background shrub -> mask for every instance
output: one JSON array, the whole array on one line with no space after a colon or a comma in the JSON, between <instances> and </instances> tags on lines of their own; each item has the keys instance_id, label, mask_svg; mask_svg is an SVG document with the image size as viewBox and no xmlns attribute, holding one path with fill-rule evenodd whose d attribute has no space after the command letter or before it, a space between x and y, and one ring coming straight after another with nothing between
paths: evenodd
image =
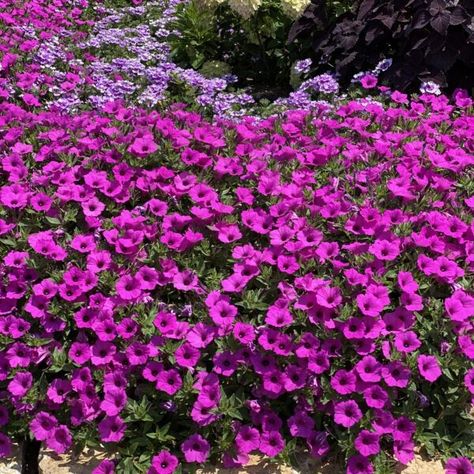
<instances>
[{"instance_id":1,"label":"background shrub","mask_svg":"<svg viewBox=\"0 0 474 474\"><path fill-rule=\"evenodd\" d=\"M389 85L400 90L416 90L421 82L433 81L444 87L461 87L472 89L474 85L474 33L472 23L474 15L474 5L471 0L451 2L444 0L363 0L358 2L352 12L348 11L328 24L327 1L315 0L302 16L293 26L289 35L289 43L301 42L303 52L310 43L316 73L335 69L344 85L348 84L354 75L364 71L371 71L384 58L393 58L393 65L380 76Z\"/></svg>"}]
</instances>

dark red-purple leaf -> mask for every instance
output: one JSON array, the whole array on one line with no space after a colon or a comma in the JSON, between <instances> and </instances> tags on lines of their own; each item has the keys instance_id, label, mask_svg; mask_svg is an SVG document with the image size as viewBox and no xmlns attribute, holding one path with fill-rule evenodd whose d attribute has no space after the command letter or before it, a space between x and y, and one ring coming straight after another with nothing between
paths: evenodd
<instances>
[{"instance_id":1,"label":"dark red-purple leaf","mask_svg":"<svg viewBox=\"0 0 474 474\"><path fill-rule=\"evenodd\" d=\"M430 24L436 32L438 32L440 35L445 36L450 23L450 17L448 13L442 13L434 17L430 22Z\"/></svg>"},{"instance_id":2,"label":"dark red-purple leaf","mask_svg":"<svg viewBox=\"0 0 474 474\"><path fill-rule=\"evenodd\" d=\"M469 19L469 17L464 9L460 7L455 7L450 16L450 25L459 25L465 22Z\"/></svg>"}]
</instances>

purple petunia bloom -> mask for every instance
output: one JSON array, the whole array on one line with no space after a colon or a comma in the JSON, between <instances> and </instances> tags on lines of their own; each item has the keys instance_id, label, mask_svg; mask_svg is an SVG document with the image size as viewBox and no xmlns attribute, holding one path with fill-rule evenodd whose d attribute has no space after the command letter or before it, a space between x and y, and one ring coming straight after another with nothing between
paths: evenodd
<instances>
[{"instance_id":1,"label":"purple petunia bloom","mask_svg":"<svg viewBox=\"0 0 474 474\"><path fill-rule=\"evenodd\" d=\"M274 457L280 453L284 449L285 443L283 438L278 431L264 431L261 435L259 448L262 453L270 457Z\"/></svg>"},{"instance_id":2,"label":"purple petunia bloom","mask_svg":"<svg viewBox=\"0 0 474 474\"><path fill-rule=\"evenodd\" d=\"M178 372L173 369L168 370L164 370L160 372L157 377L156 384L157 389L166 393L169 395L174 395L182 386L182 380Z\"/></svg>"},{"instance_id":3,"label":"purple petunia bloom","mask_svg":"<svg viewBox=\"0 0 474 474\"><path fill-rule=\"evenodd\" d=\"M91 474L114 474L115 472L115 463L111 460L106 459L101 462L96 468L94 468Z\"/></svg>"},{"instance_id":4,"label":"purple petunia bloom","mask_svg":"<svg viewBox=\"0 0 474 474\"><path fill-rule=\"evenodd\" d=\"M446 474L474 474L474 466L468 458L464 457L459 457L457 458L451 458L446 462L445 469Z\"/></svg>"},{"instance_id":5,"label":"purple petunia bloom","mask_svg":"<svg viewBox=\"0 0 474 474\"><path fill-rule=\"evenodd\" d=\"M373 474L374 470L373 466L367 457L360 455L355 455L348 458L347 469L347 474Z\"/></svg>"},{"instance_id":6,"label":"purple petunia bloom","mask_svg":"<svg viewBox=\"0 0 474 474\"><path fill-rule=\"evenodd\" d=\"M58 454L62 454L66 452L70 447L72 443L72 437L70 432L66 425L58 425L57 427L53 428L46 439L45 443L48 448L53 450Z\"/></svg>"},{"instance_id":7,"label":"purple petunia bloom","mask_svg":"<svg viewBox=\"0 0 474 474\"><path fill-rule=\"evenodd\" d=\"M442 372L436 357L432 356L423 355L419 355L417 361L419 371L423 378L432 383L438 379L442 374Z\"/></svg>"},{"instance_id":8,"label":"purple petunia bloom","mask_svg":"<svg viewBox=\"0 0 474 474\"><path fill-rule=\"evenodd\" d=\"M363 456L367 457L378 454L380 451L380 435L374 432L371 432L367 430L362 430L358 435L355 440L354 445L357 451Z\"/></svg>"},{"instance_id":9,"label":"purple petunia bloom","mask_svg":"<svg viewBox=\"0 0 474 474\"><path fill-rule=\"evenodd\" d=\"M395 336L394 343L395 347L399 352L406 353L413 352L421 346L421 343L416 335L413 331L409 331L402 333L397 333Z\"/></svg>"},{"instance_id":10,"label":"purple petunia bloom","mask_svg":"<svg viewBox=\"0 0 474 474\"><path fill-rule=\"evenodd\" d=\"M117 416L105 417L98 425L98 428L101 441L106 442L119 442L123 438L126 426L122 419Z\"/></svg>"},{"instance_id":11,"label":"purple petunia bloom","mask_svg":"<svg viewBox=\"0 0 474 474\"><path fill-rule=\"evenodd\" d=\"M338 402L334 404L334 421L339 424L347 428L348 428L358 423L362 418L362 413L357 403L353 400Z\"/></svg>"},{"instance_id":12,"label":"purple petunia bloom","mask_svg":"<svg viewBox=\"0 0 474 474\"><path fill-rule=\"evenodd\" d=\"M201 435L197 434L193 434L184 441L181 445L181 449L187 462L191 462L204 463L207 459L209 455L210 449L210 445Z\"/></svg>"},{"instance_id":13,"label":"purple petunia bloom","mask_svg":"<svg viewBox=\"0 0 474 474\"><path fill-rule=\"evenodd\" d=\"M162 450L156 455L152 459L150 468L147 474L173 474L176 470L179 464L178 458L166 450Z\"/></svg>"},{"instance_id":14,"label":"purple petunia bloom","mask_svg":"<svg viewBox=\"0 0 474 474\"><path fill-rule=\"evenodd\" d=\"M245 453L249 453L258 449L260 445L260 434L258 430L250 426L242 426L239 430L236 437L235 442L237 448L239 452Z\"/></svg>"},{"instance_id":15,"label":"purple petunia bloom","mask_svg":"<svg viewBox=\"0 0 474 474\"><path fill-rule=\"evenodd\" d=\"M10 393L15 397L21 398L25 396L28 392L32 386L33 382L33 377L31 373L27 372L17 372L9 383L7 388Z\"/></svg>"}]
</instances>

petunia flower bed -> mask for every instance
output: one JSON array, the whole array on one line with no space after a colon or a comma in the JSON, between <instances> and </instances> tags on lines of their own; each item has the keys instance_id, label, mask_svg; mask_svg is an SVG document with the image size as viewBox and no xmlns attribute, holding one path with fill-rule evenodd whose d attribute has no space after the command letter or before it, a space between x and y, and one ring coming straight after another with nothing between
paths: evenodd
<instances>
[{"instance_id":1,"label":"petunia flower bed","mask_svg":"<svg viewBox=\"0 0 474 474\"><path fill-rule=\"evenodd\" d=\"M239 122L217 118L212 122L178 102L162 112L115 100L77 113L42 107L13 87L20 60L9 52L3 55L4 99L0 106L0 457L11 456L13 443L24 443L24 472L34 472L38 449L49 449L59 454L94 447L110 455L93 473L131 473L168 474L191 471L208 462L241 467L253 453L289 462L302 450L317 458L340 457L351 474L392 473L396 462L408 464L417 446L431 456L443 456L448 474L472 473L474 374L474 153L472 99L461 90L450 97L427 94L412 98L398 92L389 93L383 101L346 99L329 106L315 104L312 112L296 110L265 119L243 118ZM26 28L7 38L5 50L20 48ZM44 32L48 15L41 14L31 23ZM38 101L43 97L35 85L30 86Z\"/></svg>"},{"instance_id":2,"label":"petunia flower bed","mask_svg":"<svg viewBox=\"0 0 474 474\"><path fill-rule=\"evenodd\" d=\"M468 415L473 391L472 294L473 247L472 148L470 109L449 105L444 97L426 96L417 102L386 108L349 102L332 113L290 112L280 119L212 125L178 107L166 115L109 103L102 113L86 113L74 117L32 113L12 104L3 104L1 213L2 287L0 328L2 336L2 454L9 455L12 437L29 435L57 453L96 442L119 454L119 469L158 472L172 472L179 462L198 464L222 456L226 465L244 464L251 452L288 456L296 449L308 449L313 456L326 457L337 444L348 458L348 472L370 472L390 455L407 464L417 443L432 453L468 454L472 422Z\"/></svg>"}]
</instances>

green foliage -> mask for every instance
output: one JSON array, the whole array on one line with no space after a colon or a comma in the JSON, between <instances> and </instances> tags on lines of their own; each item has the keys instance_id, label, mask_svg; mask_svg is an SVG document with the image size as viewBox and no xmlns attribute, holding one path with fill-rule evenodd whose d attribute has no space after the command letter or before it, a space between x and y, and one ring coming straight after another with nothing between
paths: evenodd
<instances>
[{"instance_id":1,"label":"green foliage","mask_svg":"<svg viewBox=\"0 0 474 474\"><path fill-rule=\"evenodd\" d=\"M281 5L273 0L264 0L254 15L246 19L235 12L226 3L215 5L206 5L196 0L193 0L187 4L181 6L173 27L178 33L171 37L172 56L175 62L183 66L201 70L202 74L209 75L209 62L218 62L220 73L214 75L219 76L230 71L239 78L238 86L250 86L255 90L265 88L288 88L291 65L294 58L292 52L285 44L292 19L283 13Z\"/></svg>"}]
</instances>

